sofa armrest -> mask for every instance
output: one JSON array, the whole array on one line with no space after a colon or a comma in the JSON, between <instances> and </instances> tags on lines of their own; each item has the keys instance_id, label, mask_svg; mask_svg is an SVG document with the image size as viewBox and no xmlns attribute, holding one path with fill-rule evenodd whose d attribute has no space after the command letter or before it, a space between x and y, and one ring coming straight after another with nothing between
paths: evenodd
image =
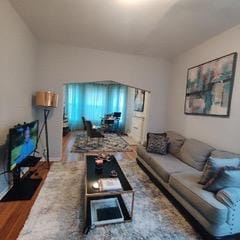
<instances>
[{"instance_id":1,"label":"sofa armrest","mask_svg":"<svg viewBox=\"0 0 240 240\"><path fill-rule=\"evenodd\" d=\"M235 205L240 205L240 188L232 187L228 187L230 188L226 188L219 191L218 192L216 195L217 200L219 201L228 207L233 208L237 206Z\"/></svg>"},{"instance_id":2,"label":"sofa armrest","mask_svg":"<svg viewBox=\"0 0 240 240\"><path fill-rule=\"evenodd\" d=\"M230 188L226 188L219 191L216 195L217 200L224 204L224 205L228 207L228 217L227 222L230 226L231 235L232 234L240 231L240 223L239 225L240 219L240 188L232 187L228 187Z\"/></svg>"}]
</instances>

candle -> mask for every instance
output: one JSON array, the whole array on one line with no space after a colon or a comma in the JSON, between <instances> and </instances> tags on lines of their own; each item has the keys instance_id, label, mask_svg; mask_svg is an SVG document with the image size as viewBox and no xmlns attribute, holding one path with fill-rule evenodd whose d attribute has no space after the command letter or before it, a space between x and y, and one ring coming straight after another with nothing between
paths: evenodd
<instances>
[{"instance_id":1,"label":"candle","mask_svg":"<svg viewBox=\"0 0 240 240\"><path fill-rule=\"evenodd\" d=\"M93 185L94 190L95 189L99 189L99 185L98 182L94 182Z\"/></svg>"},{"instance_id":2,"label":"candle","mask_svg":"<svg viewBox=\"0 0 240 240\"><path fill-rule=\"evenodd\" d=\"M97 159L96 161L95 159L95 164L98 166L103 164L103 160L101 159Z\"/></svg>"}]
</instances>

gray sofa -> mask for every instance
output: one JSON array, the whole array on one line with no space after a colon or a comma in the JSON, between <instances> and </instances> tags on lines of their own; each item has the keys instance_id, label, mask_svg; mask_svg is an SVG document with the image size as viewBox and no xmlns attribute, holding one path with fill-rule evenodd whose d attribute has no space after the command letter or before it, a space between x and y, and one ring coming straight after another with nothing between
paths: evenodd
<instances>
[{"instance_id":1,"label":"gray sofa","mask_svg":"<svg viewBox=\"0 0 240 240\"><path fill-rule=\"evenodd\" d=\"M236 189L232 192L228 193L228 198L217 199L214 193L202 189L203 185L198 183L201 177L203 169L208 157L210 156L221 158L227 158L240 157L239 155L223 151L216 150L212 147L199 141L192 139L186 139L182 136L174 132L170 131L166 133L170 140L169 154L165 155L156 154L147 152L145 147L140 144L137 148L137 161L142 164L166 190L196 219L210 235L217 237L221 237L240 233L240 189Z\"/></svg>"}]
</instances>

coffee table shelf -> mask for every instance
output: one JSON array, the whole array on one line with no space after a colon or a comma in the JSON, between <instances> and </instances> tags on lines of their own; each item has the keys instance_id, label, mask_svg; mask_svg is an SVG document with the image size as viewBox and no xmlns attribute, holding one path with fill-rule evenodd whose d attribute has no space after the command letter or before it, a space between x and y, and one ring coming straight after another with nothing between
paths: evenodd
<instances>
[{"instance_id":1,"label":"coffee table shelf","mask_svg":"<svg viewBox=\"0 0 240 240\"><path fill-rule=\"evenodd\" d=\"M127 208L121 195L112 195L110 196L103 196L93 197L89 197L87 200L87 223L86 221L87 226L91 225L91 216L90 201L92 200L103 199L116 197L118 199L121 210L123 214L124 220L125 221L131 221L132 219L132 217L131 217Z\"/></svg>"}]
</instances>

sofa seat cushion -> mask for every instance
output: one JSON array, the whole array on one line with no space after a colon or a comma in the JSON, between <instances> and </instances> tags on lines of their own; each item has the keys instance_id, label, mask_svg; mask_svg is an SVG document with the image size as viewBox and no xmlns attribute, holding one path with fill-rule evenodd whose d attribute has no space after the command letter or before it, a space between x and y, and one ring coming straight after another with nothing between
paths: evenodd
<instances>
[{"instance_id":1,"label":"sofa seat cushion","mask_svg":"<svg viewBox=\"0 0 240 240\"><path fill-rule=\"evenodd\" d=\"M171 175L169 182L170 186L188 202L195 208L210 222L218 224L224 224L227 220L228 210L226 206L221 203L216 199L214 194L202 189L202 185L198 183L201 176L201 172L195 173L197 172L185 172L183 173L179 173Z\"/></svg>"},{"instance_id":2,"label":"sofa seat cushion","mask_svg":"<svg viewBox=\"0 0 240 240\"><path fill-rule=\"evenodd\" d=\"M152 153L148 153L144 147L142 146L138 146L137 148L137 152L138 156L142 158L154 171L157 174L166 182L170 181L169 180L170 175L174 173L188 171L193 171L197 172L199 171L195 170L186 164L176 158L172 155L171 154L163 155Z\"/></svg>"}]
</instances>

